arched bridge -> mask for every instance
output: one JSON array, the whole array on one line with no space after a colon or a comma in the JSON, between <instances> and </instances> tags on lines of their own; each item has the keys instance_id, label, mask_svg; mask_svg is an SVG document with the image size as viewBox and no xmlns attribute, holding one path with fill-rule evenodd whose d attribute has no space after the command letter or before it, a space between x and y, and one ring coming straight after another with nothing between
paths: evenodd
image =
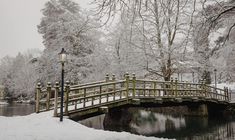
<instances>
[{"instance_id":1,"label":"arched bridge","mask_svg":"<svg viewBox=\"0 0 235 140\"><path fill-rule=\"evenodd\" d=\"M167 81L163 81L140 79L136 79L136 76L134 74L130 76L126 74L124 79L120 80L116 80L115 75L112 75L112 77L106 76L105 80L91 83L76 85L71 85L67 81L65 86L64 103L64 115L68 116L72 118L76 117L80 119L90 117L99 114L109 112L109 110L116 109L121 107L132 106L148 107L163 106L188 105L189 106L198 106L197 108L193 107L192 113L203 111L202 115L208 115L208 105L214 105L213 107L223 107L229 104L232 95L228 92L228 88L221 89L207 85L204 83L196 83L180 82L176 80ZM59 116L60 96L60 88L58 82L53 86L49 82L46 88L42 88L40 82L37 86L36 99L36 111L37 113L45 111L54 110L54 116ZM217 111L217 108L213 109Z\"/></svg>"}]
</instances>

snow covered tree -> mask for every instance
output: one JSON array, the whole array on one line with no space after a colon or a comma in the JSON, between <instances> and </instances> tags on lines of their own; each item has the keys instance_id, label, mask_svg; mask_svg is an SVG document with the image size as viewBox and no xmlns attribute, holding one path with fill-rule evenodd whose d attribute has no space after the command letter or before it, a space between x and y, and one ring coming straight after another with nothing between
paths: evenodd
<instances>
[{"instance_id":1,"label":"snow covered tree","mask_svg":"<svg viewBox=\"0 0 235 140\"><path fill-rule=\"evenodd\" d=\"M232 35L235 20L234 19L234 10L235 10L233 1L213 1L205 0L202 5L203 5L203 9L198 13L197 18L197 24L194 29L194 43L195 59L200 65L200 74L202 78L210 83L211 75L216 68L218 71L218 78L223 81L226 79L231 78L231 72L233 68L231 68L231 64L226 66L227 62L231 60L233 55L231 55L233 52L231 47L233 43L232 44L231 38L229 39L230 34Z\"/></svg>"},{"instance_id":2,"label":"snow covered tree","mask_svg":"<svg viewBox=\"0 0 235 140\"><path fill-rule=\"evenodd\" d=\"M130 29L130 38L129 43L132 44L145 51L146 58L150 60L146 68L149 72L159 76L163 77L164 80L168 81L177 68L178 62L183 60L183 55L187 52L188 46L192 46L189 41L191 37L189 33L192 31L193 18L196 10L196 0L192 1L184 0L136 0L132 1L126 0L120 1L96 0L95 3L98 4L98 10L101 16L107 15L107 20L113 17L116 13L121 13L121 18L130 17L132 25ZM141 34L143 38L138 38L132 37L134 30L139 30L139 34Z\"/></svg>"},{"instance_id":3,"label":"snow covered tree","mask_svg":"<svg viewBox=\"0 0 235 140\"><path fill-rule=\"evenodd\" d=\"M83 80L91 73L90 69L91 65L90 66L91 55L93 52L94 48L100 44L99 40L98 31L95 29L96 23L84 13L82 13L78 4L70 0L49 0L45 5L45 7L42 11L44 16L43 17L40 24L38 25L38 29L39 33L43 35L43 42L45 46L45 49L42 56L40 60L40 68L38 71L40 72L42 81L55 81L60 79L60 70L61 70L58 58L58 53L60 52L61 48L65 48L69 56L68 63L65 65L66 79L73 82L77 82Z\"/></svg>"},{"instance_id":4,"label":"snow covered tree","mask_svg":"<svg viewBox=\"0 0 235 140\"><path fill-rule=\"evenodd\" d=\"M20 96L28 97L30 98L34 96L34 94L36 82L38 80L38 76L36 72L37 63L35 63L34 59L34 54L30 53L26 54L17 53L19 54L15 57L7 57L9 56L4 57L1 61L0 70L0 84L4 86L8 97L9 96L16 98Z\"/></svg>"}]
</instances>

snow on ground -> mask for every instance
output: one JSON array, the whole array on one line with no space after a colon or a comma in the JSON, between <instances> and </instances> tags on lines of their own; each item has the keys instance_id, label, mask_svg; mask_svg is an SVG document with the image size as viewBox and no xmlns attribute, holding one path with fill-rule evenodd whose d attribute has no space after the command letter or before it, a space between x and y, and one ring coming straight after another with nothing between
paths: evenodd
<instances>
[{"instance_id":1,"label":"snow on ground","mask_svg":"<svg viewBox=\"0 0 235 140\"><path fill-rule=\"evenodd\" d=\"M37 114L33 114L26 116L6 117L0 116L0 139L5 140L163 140L163 138L148 137L135 135L125 132L115 132L100 130L96 130L92 128L89 128L78 123L65 118L63 122L59 122L59 118L51 117L53 113L51 112L46 112Z\"/></svg>"}]
</instances>

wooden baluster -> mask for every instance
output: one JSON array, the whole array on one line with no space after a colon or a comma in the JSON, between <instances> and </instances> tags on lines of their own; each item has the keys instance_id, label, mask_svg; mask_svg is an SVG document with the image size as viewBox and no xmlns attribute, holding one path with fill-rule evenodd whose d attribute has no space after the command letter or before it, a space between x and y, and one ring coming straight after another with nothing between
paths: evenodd
<instances>
[{"instance_id":1,"label":"wooden baluster","mask_svg":"<svg viewBox=\"0 0 235 140\"><path fill-rule=\"evenodd\" d=\"M223 100L227 100L228 99L227 96L228 98L227 93L227 89L228 88L224 87L224 95L225 99Z\"/></svg>"},{"instance_id":2,"label":"wooden baluster","mask_svg":"<svg viewBox=\"0 0 235 140\"><path fill-rule=\"evenodd\" d=\"M106 74L106 83L110 82L109 81L109 74ZM110 101L109 100L109 94L106 94L106 102ZM106 91L105 89L106 93L110 92L108 91L109 89L107 84L106 87Z\"/></svg>"},{"instance_id":3,"label":"wooden baluster","mask_svg":"<svg viewBox=\"0 0 235 140\"><path fill-rule=\"evenodd\" d=\"M80 93L80 90L76 90L76 92L78 95L78 97L81 97L79 91ZM79 99L79 103L82 103L81 99L80 101ZM81 94L82 94L82 93L81 92Z\"/></svg>"},{"instance_id":4,"label":"wooden baluster","mask_svg":"<svg viewBox=\"0 0 235 140\"><path fill-rule=\"evenodd\" d=\"M184 81L180 81L183 83L181 87L182 89L181 93L182 92L181 94L184 96L186 96L185 89L185 82Z\"/></svg>"},{"instance_id":5,"label":"wooden baluster","mask_svg":"<svg viewBox=\"0 0 235 140\"><path fill-rule=\"evenodd\" d=\"M36 99L35 112L38 113L39 113L40 107L40 101L41 87L41 83L39 83L37 84L36 93Z\"/></svg>"},{"instance_id":6,"label":"wooden baluster","mask_svg":"<svg viewBox=\"0 0 235 140\"><path fill-rule=\"evenodd\" d=\"M93 92L92 96L95 95L96 95L96 87L93 88ZM92 97L91 100L91 104L93 107L94 103L94 97Z\"/></svg>"},{"instance_id":7,"label":"wooden baluster","mask_svg":"<svg viewBox=\"0 0 235 140\"><path fill-rule=\"evenodd\" d=\"M211 96L211 95L212 94L207 92L207 88L205 83L202 79L202 89L203 91L201 92L204 92L204 96L208 97Z\"/></svg>"},{"instance_id":8,"label":"wooden baluster","mask_svg":"<svg viewBox=\"0 0 235 140\"><path fill-rule=\"evenodd\" d=\"M128 101L129 95L129 74L127 72L125 76L126 82L125 86L126 84L126 97Z\"/></svg>"},{"instance_id":9,"label":"wooden baluster","mask_svg":"<svg viewBox=\"0 0 235 140\"><path fill-rule=\"evenodd\" d=\"M136 94L136 77L134 73L131 75L133 76L132 80L133 84L133 98L135 98Z\"/></svg>"},{"instance_id":10,"label":"wooden baluster","mask_svg":"<svg viewBox=\"0 0 235 140\"><path fill-rule=\"evenodd\" d=\"M102 91L102 86L99 86L99 95L100 93L99 100L99 104L101 104L102 96L101 97Z\"/></svg>"},{"instance_id":11,"label":"wooden baluster","mask_svg":"<svg viewBox=\"0 0 235 140\"><path fill-rule=\"evenodd\" d=\"M154 88L154 97L156 97L156 81L154 81L154 86L153 84Z\"/></svg>"},{"instance_id":12,"label":"wooden baluster","mask_svg":"<svg viewBox=\"0 0 235 140\"><path fill-rule=\"evenodd\" d=\"M94 97L92 97L91 100L91 106L95 105L94 104ZM90 96L96 95L94 94Z\"/></svg>"},{"instance_id":13,"label":"wooden baluster","mask_svg":"<svg viewBox=\"0 0 235 140\"><path fill-rule=\"evenodd\" d=\"M230 101L229 94L228 86L227 88L226 86L226 90L227 100L225 101Z\"/></svg>"},{"instance_id":14,"label":"wooden baluster","mask_svg":"<svg viewBox=\"0 0 235 140\"><path fill-rule=\"evenodd\" d=\"M86 106L86 88L84 88L84 92L83 95L84 93L83 98L84 96L83 103L83 108L87 107Z\"/></svg>"},{"instance_id":15,"label":"wooden baluster","mask_svg":"<svg viewBox=\"0 0 235 140\"><path fill-rule=\"evenodd\" d=\"M46 110L48 111L50 108L50 103L51 89L51 82L48 82L47 85L47 91L46 104Z\"/></svg>"},{"instance_id":16,"label":"wooden baluster","mask_svg":"<svg viewBox=\"0 0 235 140\"><path fill-rule=\"evenodd\" d=\"M114 91L113 97L113 101L115 101L116 91L116 83L114 83L113 86L113 93ZM112 76L112 81L115 82L116 78L114 74Z\"/></svg>"},{"instance_id":17,"label":"wooden baluster","mask_svg":"<svg viewBox=\"0 0 235 140\"><path fill-rule=\"evenodd\" d=\"M55 89L54 102L54 117L57 117L58 115L57 108L58 110L58 102L59 88L59 82L56 82L55 85Z\"/></svg>"},{"instance_id":18,"label":"wooden baluster","mask_svg":"<svg viewBox=\"0 0 235 140\"><path fill-rule=\"evenodd\" d=\"M198 96L192 92L192 86L190 82L189 84L189 93L193 96Z\"/></svg>"},{"instance_id":19,"label":"wooden baluster","mask_svg":"<svg viewBox=\"0 0 235 140\"><path fill-rule=\"evenodd\" d=\"M186 96L191 96L188 90L189 85L188 87L188 81L185 81L185 92Z\"/></svg>"},{"instance_id":20,"label":"wooden baluster","mask_svg":"<svg viewBox=\"0 0 235 140\"><path fill-rule=\"evenodd\" d=\"M165 82L164 81L161 85L161 88L160 93L162 89L162 93L164 93L162 95L163 97L166 96L165 86Z\"/></svg>"},{"instance_id":21,"label":"wooden baluster","mask_svg":"<svg viewBox=\"0 0 235 140\"><path fill-rule=\"evenodd\" d=\"M68 115L68 110L69 98L70 86L70 82L68 81L66 81L65 90L65 114Z\"/></svg>"},{"instance_id":22,"label":"wooden baluster","mask_svg":"<svg viewBox=\"0 0 235 140\"><path fill-rule=\"evenodd\" d=\"M143 94L145 98L146 93L145 89L146 91L146 82L144 80L143 84L144 88L143 86Z\"/></svg>"},{"instance_id":23,"label":"wooden baluster","mask_svg":"<svg viewBox=\"0 0 235 140\"><path fill-rule=\"evenodd\" d=\"M178 80L179 79L175 78L175 95L176 97L179 96L178 87Z\"/></svg>"},{"instance_id":24,"label":"wooden baluster","mask_svg":"<svg viewBox=\"0 0 235 140\"><path fill-rule=\"evenodd\" d=\"M150 82L150 87L148 89L148 93L150 94L148 94L150 98L151 94L151 91L152 85Z\"/></svg>"},{"instance_id":25,"label":"wooden baluster","mask_svg":"<svg viewBox=\"0 0 235 140\"><path fill-rule=\"evenodd\" d=\"M174 89L173 78L171 78L170 83L170 89L169 93L173 96L174 96Z\"/></svg>"}]
</instances>

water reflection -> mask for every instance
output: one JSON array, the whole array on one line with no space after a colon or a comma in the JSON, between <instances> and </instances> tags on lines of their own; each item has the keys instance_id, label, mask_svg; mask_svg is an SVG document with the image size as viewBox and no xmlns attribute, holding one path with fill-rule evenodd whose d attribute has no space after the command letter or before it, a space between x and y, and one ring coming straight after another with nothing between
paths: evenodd
<instances>
[{"instance_id":1,"label":"water reflection","mask_svg":"<svg viewBox=\"0 0 235 140\"><path fill-rule=\"evenodd\" d=\"M133 120L130 124L130 127L132 131L138 134L147 135L151 135L156 133L160 133L162 132L178 130L186 126L185 123L185 119L181 117L173 117L169 115L164 115L159 113L155 113L148 111L144 111L142 110L138 112L137 115L134 115Z\"/></svg>"},{"instance_id":2,"label":"water reflection","mask_svg":"<svg viewBox=\"0 0 235 140\"><path fill-rule=\"evenodd\" d=\"M220 139L227 140L235 140L235 119L228 120L224 118L218 118L196 117L188 117L178 116L166 115L158 113L151 112L151 111L140 110L133 113L132 112L130 124L126 126L119 125L115 125L118 123L109 123L110 126L104 125L104 120L108 119L103 115L84 120L79 122L89 127L92 127L98 129L102 129L116 131L127 131L132 133L150 136L169 138L175 138L181 140L222 140Z\"/></svg>"},{"instance_id":3,"label":"water reflection","mask_svg":"<svg viewBox=\"0 0 235 140\"><path fill-rule=\"evenodd\" d=\"M34 112L34 105L26 104L15 103L11 103L11 104L4 105L0 105L0 116L22 116L30 114Z\"/></svg>"}]
</instances>

